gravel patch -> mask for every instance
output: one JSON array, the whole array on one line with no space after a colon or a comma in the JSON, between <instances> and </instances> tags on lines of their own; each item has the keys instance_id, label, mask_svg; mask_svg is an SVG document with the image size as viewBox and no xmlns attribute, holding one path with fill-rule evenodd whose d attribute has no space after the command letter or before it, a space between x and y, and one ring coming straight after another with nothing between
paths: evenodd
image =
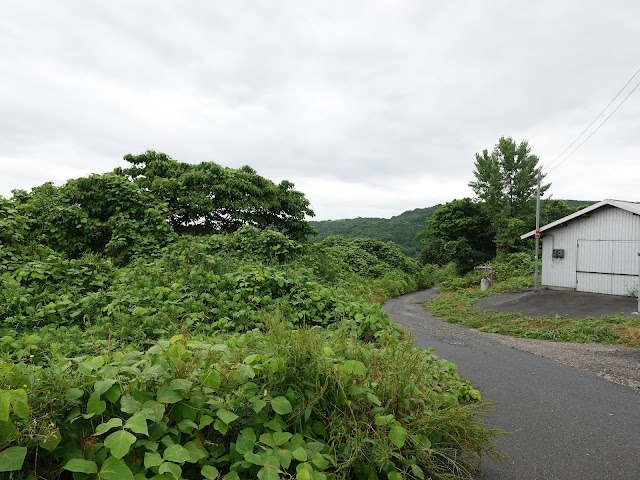
<instances>
[{"instance_id":1,"label":"gravel patch","mask_svg":"<svg viewBox=\"0 0 640 480\"><path fill-rule=\"evenodd\" d=\"M477 333L512 348L536 354L570 366L591 372L613 382L629 386L640 390L640 349L633 347L614 345L570 343L512 337L498 334L481 332L477 331Z\"/></svg>"}]
</instances>

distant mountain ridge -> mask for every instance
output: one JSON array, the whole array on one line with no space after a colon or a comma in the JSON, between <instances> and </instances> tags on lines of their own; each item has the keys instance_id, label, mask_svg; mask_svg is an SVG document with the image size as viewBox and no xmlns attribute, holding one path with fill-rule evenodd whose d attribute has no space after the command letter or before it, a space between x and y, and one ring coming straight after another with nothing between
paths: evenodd
<instances>
[{"instance_id":1,"label":"distant mountain ridge","mask_svg":"<svg viewBox=\"0 0 640 480\"><path fill-rule=\"evenodd\" d=\"M418 258L422 249L415 236L426 228L426 219L432 216L442 205L438 204L431 207L414 209L390 218L360 217L353 219L325 220L321 221L310 221L309 223L318 230L318 235L312 239L317 242L331 235L340 235L347 239L351 239L367 237L386 242L391 241L395 243L406 256ZM572 207L582 207L597 203L596 201L562 200Z\"/></svg>"},{"instance_id":2,"label":"distant mountain ridge","mask_svg":"<svg viewBox=\"0 0 640 480\"><path fill-rule=\"evenodd\" d=\"M308 222L320 232L314 240L318 241L330 235L340 235L348 239L367 237L386 242L391 241L397 244L401 251L406 255L413 257L418 257L422 248L416 239L416 235L426 227L425 220L443 205L439 204L428 208L417 208L390 218L363 218L316 221Z\"/></svg>"}]
</instances>

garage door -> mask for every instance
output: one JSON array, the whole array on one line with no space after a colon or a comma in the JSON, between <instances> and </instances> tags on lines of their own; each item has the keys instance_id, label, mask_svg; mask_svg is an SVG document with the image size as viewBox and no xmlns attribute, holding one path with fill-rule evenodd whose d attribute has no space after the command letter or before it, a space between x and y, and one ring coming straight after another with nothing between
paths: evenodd
<instances>
[{"instance_id":1,"label":"garage door","mask_svg":"<svg viewBox=\"0 0 640 480\"><path fill-rule=\"evenodd\" d=\"M577 290L582 291L618 295L627 295L638 291L638 277L640 245L640 241L610 241L578 240L577 269L576 275L577 285Z\"/></svg>"}]
</instances>

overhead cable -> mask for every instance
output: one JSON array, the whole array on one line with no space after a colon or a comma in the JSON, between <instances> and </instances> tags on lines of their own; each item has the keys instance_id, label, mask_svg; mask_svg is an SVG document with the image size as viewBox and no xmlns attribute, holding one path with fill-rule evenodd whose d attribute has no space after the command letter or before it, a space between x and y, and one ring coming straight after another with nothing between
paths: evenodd
<instances>
[{"instance_id":1,"label":"overhead cable","mask_svg":"<svg viewBox=\"0 0 640 480\"><path fill-rule=\"evenodd\" d=\"M640 72L640 67L626 83L608 104L576 138L557 157L545 167L548 168L564 155L573 145L580 140L580 139L606 111ZM640 84L638 84L600 125L574 150L563 160L559 163L561 164L568 158L595 133L624 102L629 96ZM556 165L552 170L558 166Z\"/></svg>"}]
</instances>

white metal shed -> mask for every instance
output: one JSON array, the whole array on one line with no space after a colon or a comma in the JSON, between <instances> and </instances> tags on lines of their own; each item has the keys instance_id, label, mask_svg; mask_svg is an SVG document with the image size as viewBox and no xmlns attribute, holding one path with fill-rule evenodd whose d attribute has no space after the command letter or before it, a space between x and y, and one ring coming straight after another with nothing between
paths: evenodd
<instances>
[{"instance_id":1,"label":"white metal shed","mask_svg":"<svg viewBox=\"0 0 640 480\"><path fill-rule=\"evenodd\" d=\"M542 245L542 285L553 288L617 295L636 295L640 286L639 282L640 268L640 203L607 199L540 228L540 236L543 240ZM522 239L534 237L535 230L521 236Z\"/></svg>"}]
</instances>

